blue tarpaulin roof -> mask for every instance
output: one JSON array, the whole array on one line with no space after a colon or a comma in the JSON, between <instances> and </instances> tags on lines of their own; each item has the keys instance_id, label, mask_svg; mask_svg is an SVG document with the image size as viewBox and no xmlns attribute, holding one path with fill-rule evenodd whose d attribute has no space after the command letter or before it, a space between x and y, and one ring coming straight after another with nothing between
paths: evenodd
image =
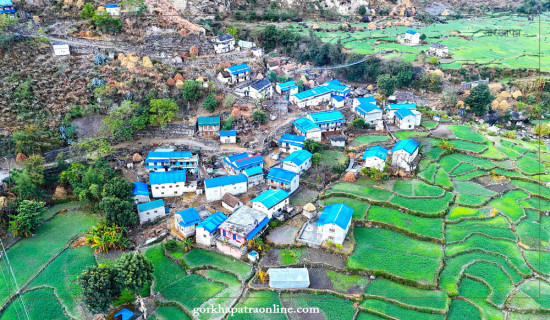
<instances>
[{"instance_id":1,"label":"blue tarpaulin roof","mask_svg":"<svg viewBox=\"0 0 550 320\"><path fill-rule=\"evenodd\" d=\"M281 189L270 189L265 191L255 198L250 201L253 202L259 202L263 204L267 209L269 209L288 198L289 194L285 191Z\"/></svg>"},{"instance_id":2,"label":"blue tarpaulin roof","mask_svg":"<svg viewBox=\"0 0 550 320\"><path fill-rule=\"evenodd\" d=\"M391 152L394 152L399 150L403 150L410 154L413 154L418 147L419 146L419 142L411 138L401 140L397 142L391 150Z\"/></svg>"},{"instance_id":3,"label":"blue tarpaulin roof","mask_svg":"<svg viewBox=\"0 0 550 320\"><path fill-rule=\"evenodd\" d=\"M164 207L164 201L161 199L157 200L144 203L138 204L137 207L138 211L141 212L153 209L155 208Z\"/></svg>"},{"instance_id":4,"label":"blue tarpaulin roof","mask_svg":"<svg viewBox=\"0 0 550 320\"><path fill-rule=\"evenodd\" d=\"M267 178L276 181L286 184L290 184L294 178L299 174L294 172L293 172L279 168L272 168L269 172Z\"/></svg>"},{"instance_id":5,"label":"blue tarpaulin roof","mask_svg":"<svg viewBox=\"0 0 550 320\"><path fill-rule=\"evenodd\" d=\"M191 158L192 154L191 151L153 151L149 152L146 159L145 158L145 163L150 162L167 162L170 160L168 159L173 159L178 158L176 159L185 158Z\"/></svg>"},{"instance_id":6,"label":"blue tarpaulin roof","mask_svg":"<svg viewBox=\"0 0 550 320\"><path fill-rule=\"evenodd\" d=\"M319 129L320 131L320 127L314 123L314 122L307 118L299 118L295 120L292 123L296 128L305 134L306 133L313 129Z\"/></svg>"},{"instance_id":7,"label":"blue tarpaulin roof","mask_svg":"<svg viewBox=\"0 0 550 320\"><path fill-rule=\"evenodd\" d=\"M173 171L159 172L153 172L149 173L149 184L151 185L171 183L186 182L186 169L182 170Z\"/></svg>"},{"instance_id":8,"label":"blue tarpaulin roof","mask_svg":"<svg viewBox=\"0 0 550 320\"><path fill-rule=\"evenodd\" d=\"M201 222L200 217L196 209L194 208L189 208L184 210L176 212L175 214L177 214L181 216L182 220L179 224L184 227L190 226Z\"/></svg>"},{"instance_id":9,"label":"blue tarpaulin roof","mask_svg":"<svg viewBox=\"0 0 550 320\"><path fill-rule=\"evenodd\" d=\"M406 31L406 33L411 34L413 35L417 33L418 32L410 29Z\"/></svg>"},{"instance_id":10,"label":"blue tarpaulin roof","mask_svg":"<svg viewBox=\"0 0 550 320\"><path fill-rule=\"evenodd\" d=\"M218 228L227 218L223 213L219 212L215 212L209 216L204 220L197 225L197 228L202 228L211 233L218 229Z\"/></svg>"},{"instance_id":11,"label":"blue tarpaulin roof","mask_svg":"<svg viewBox=\"0 0 550 320\"><path fill-rule=\"evenodd\" d=\"M412 116L415 117L415 115L411 110L404 108L400 109L398 109L395 113L396 116L400 119L402 119L408 116Z\"/></svg>"},{"instance_id":12,"label":"blue tarpaulin roof","mask_svg":"<svg viewBox=\"0 0 550 320\"><path fill-rule=\"evenodd\" d=\"M247 183L247 177L243 174L240 174L236 175L226 176L208 179L205 179L204 182L206 188L210 188L223 186L235 184L240 183Z\"/></svg>"},{"instance_id":13,"label":"blue tarpaulin roof","mask_svg":"<svg viewBox=\"0 0 550 320\"><path fill-rule=\"evenodd\" d=\"M340 122L345 121L344 117L340 111L334 110L330 110L332 111L327 111L312 113L308 114L316 125L335 122Z\"/></svg>"},{"instance_id":14,"label":"blue tarpaulin roof","mask_svg":"<svg viewBox=\"0 0 550 320\"><path fill-rule=\"evenodd\" d=\"M149 196L149 191L146 183L137 181L132 182L134 183L133 195L140 195Z\"/></svg>"},{"instance_id":15,"label":"blue tarpaulin roof","mask_svg":"<svg viewBox=\"0 0 550 320\"><path fill-rule=\"evenodd\" d=\"M232 66L228 68L227 68L230 73L234 75L237 75L242 73L251 71L250 67L246 64L237 64L239 65Z\"/></svg>"},{"instance_id":16,"label":"blue tarpaulin roof","mask_svg":"<svg viewBox=\"0 0 550 320\"><path fill-rule=\"evenodd\" d=\"M284 159L281 161L284 162L289 161L294 163L295 165L299 166L301 165L312 157L312 155L309 151L302 149L304 150L299 150L295 151L288 156Z\"/></svg>"},{"instance_id":17,"label":"blue tarpaulin roof","mask_svg":"<svg viewBox=\"0 0 550 320\"><path fill-rule=\"evenodd\" d=\"M303 147L305 139L305 136L302 136L290 134L287 133L282 135L278 142L279 144L286 143L290 144L291 145L299 147Z\"/></svg>"},{"instance_id":18,"label":"blue tarpaulin roof","mask_svg":"<svg viewBox=\"0 0 550 320\"><path fill-rule=\"evenodd\" d=\"M122 317L122 319L120 320L129 320L134 314L135 313L126 308L124 308L122 309L114 315L114 318L121 315Z\"/></svg>"},{"instance_id":19,"label":"blue tarpaulin roof","mask_svg":"<svg viewBox=\"0 0 550 320\"><path fill-rule=\"evenodd\" d=\"M341 96L335 95L333 95L332 98L333 99L337 101L337 102L341 102L345 100L345 98Z\"/></svg>"},{"instance_id":20,"label":"blue tarpaulin roof","mask_svg":"<svg viewBox=\"0 0 550 320\"><path fill-rule=\"evenodd\" d=\"M118 4L108 4L104 7L107 8L114 8L118 7Z\"/></svg>"},{"instance_id":21,"label":"blue tarpaulin roof","mask_svg":"<svg viewBox=\"0 0 550 320\"><path fill-rule=\"evenodd\" d=\"M251 232L250 231L246 237L246 240L250 240L254 238L261 230L262 229L267 225L270 220L268 217L265 217Z\"/></svg>"},{"instance_id":22,"label":"blue tarpaulin roof","mask_svg":"<svg viewBox=\"0 0 550 320\"><path fill-rule=\"evenodd\" d=\"M232 137L237 135L237 134L236 130L229 130L225 131L220 131L219 134L220 137Z\"/></svg>"},{"instance_id":23,"label":"blue tarpaulin roof","mask_svg":"<svg viewBox=\"0 0 550 320\"><path fill-rule=\"evenodd\" d=\"M345 230L352 217L354 209L343 203L339 204L334 204L326 206L319 218L317 225L324 225L333 223Z\"/></svg>"},{"instance_id":24,"label":"blue tarpaulin roof","mask_svg":"<svg viewBox=\"0 0 550 320\"><path fill-rule=\"evenodd\" d=\"M354 108L358 111L358 112L364 115L374 111L381 111L375 104L368 102L364 102Z\"/></svg>"},{"instance_id":25,"label":"blue tarpaulin roof","mask_svg":"<svg viewBox=\"0 0 550 320\"><path fill-rule=\"evenodd\" d=\"M384 162L387 158L388 150L385 148L381 146L374 146L365 150L365 151L362 158L365 159L369 157L377 157L384 160Z\"/></svg>"}]
</instances>

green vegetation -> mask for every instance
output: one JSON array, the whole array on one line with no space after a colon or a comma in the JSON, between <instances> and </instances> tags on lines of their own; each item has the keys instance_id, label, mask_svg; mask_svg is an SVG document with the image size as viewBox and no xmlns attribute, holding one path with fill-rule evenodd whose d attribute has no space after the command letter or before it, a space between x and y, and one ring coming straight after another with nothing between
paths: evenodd
<instances>
[{"instance_id":1,"label":"green vegetation","mask_svg":"<svg viewBox=\"0 0 550 320\"><path fill-rule=\"evenodd\" d=\"M350 146L354 147L366 144L371 144L379 142L383 142L389 140L389 137L385 135L363 135L361 136L357 136L354 140L350 145Z\"/></svg>"},{"instance_id":2,"label":"green vegetation","mask_svg":"<svg viewBox=\"0 0 550 320\"><path fill-rule=\"evenodd\" d=\"M442 239L443 223L441 219L420 217L404 213L398 210L376 206L370 206L366 219L367 220L384 224L406 232L416 234L414 235L422 237L424 236L438 239Z\"/></svg>"},{"instance_id":3,"label":"green vegetation","mask_svg":"<svg viewBox=\"0 0 550 320\"><path fill-rule=\"evenodd\" d=\"M430 130L435 128L436 126L437 128L438 122L434 121L425 121L420 124L425 128Z\"/></svg>"},{"instance_id":4,"label":"green vegetation","mask_svg":"<svg viewBox=\"0 0 550 320\"><path fill-rule=\"evenodd\" d=\"M391 316L395 319L416 319L437 320L441 320L445 319L444 315L438 314L420 312L418 311L402 307L383 300L369 299L365 299L361 304L361 308L378 315Z\"/></svg>"},{"instance_id":5,"label":"green vegetation","mask_svg":"<svg viewBox=\"0 0 550 320\"><path fill-rule=\"evenodd\" d=\"M391 203L398 205L409 210L413 211L430 216L436 215L442 212L448 208L449 204L453 197L453 193L447 192L443 197L437 198L406 198L399 196L395 196L391 199Z\"/></svg>"},{"instance_id":6,"label":"green vegetation","mask_svg":"<svg viewBox=\"0 0 550 320\"><path fill-rule=\"evenodd\" d=\"M446 228L446 243L451 243L464 240L467 237L473 234L481 234L495 238L505 238L513 241L516 240L516 236L512 230L510 230L510 225L506 219L500 215L494 218L486 220L479 220L475 219L467 220L458 223L448 224Z\"/></svg>"},{"instance_id":7,"label":"green vegetation","mask_svg":"<svg viewBox=\"0 0 550 320\"><path fill-rule=\"evenodd\" d=\"M409 138L420 137L426 136L427 134L427 132L415 131L399 131L394 134L397 139L401 140Z\"/></svg>"},{"instance_id":8,"label":"green vegetation","mask_svg":"<svg viewBox=\"0 0 550 320\"><path fill-rule=\"evenodd\" d=\"M507 216L513 221L518 221L525 215L523 208L519 204L519 200L524 199L530 197L526 192L515 190L513 190L506 193L500 198L493 200L488 204Z\"/></svg>"},{"instance_id":9,"label":"green vegetation","mask_svg":"<svg viewBox=\"0 0 550 320\"><path fill-rule=\"evenodd\" d=\"M327 271L327 275L331 280L333 285L333 289L344 292L348 292L349 289L356 286L362 291L364 291L369 282L368 278L356 275L350 276L332 271Z\"/></svg>"},{"instance_id":10,"label":"green vegetation","mask_svg":"<svg viewBox=\"0 0 550 320\"><path fill-rule=\"evenodd\" d=\"M249 276L252 270L251 266L241 261L235 259L229 256L210 251L199 249L193 249L183 257L183 261L191 268L210 266L224 270L237 275L240 279L244 279Z\"/></svg>"},{"instance_id":11,"label":"green vegetation","mask_svg":"<svg viewBox=\"0 0 550 320\"><path fill-rule=\"evenodd\" d=\"M282 264L285 265L294 264L300 262L300 258L302 254L303 254L305 250L303 249L281 249L280 252L280 259Z\"/></svg>"},{"instance_id":12,"label":"green vegetation","mask_svg":"<svg viewBox=\"0 0 550 320\"><path fill-rule=\"evenodd\" d=\"M457 138L474 142L479 143L485 143L485 139L482 135L475 131L471 130L474 129L467 126L461 125L448 125L447 127L450 129Z\"/></svg>"}]
</instances>

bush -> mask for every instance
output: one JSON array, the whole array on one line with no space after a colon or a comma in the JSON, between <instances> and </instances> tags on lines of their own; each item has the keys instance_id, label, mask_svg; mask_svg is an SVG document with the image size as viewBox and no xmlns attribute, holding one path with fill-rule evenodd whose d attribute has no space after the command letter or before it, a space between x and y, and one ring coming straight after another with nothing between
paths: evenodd
<instances>
[{"instance_id":1,"label":"bush","mask_svg":"<svg viewBox=\"0 0 550 320\"><path fill-rule=\"evenodd\" d=\"M350 128L361 129L368 129L370 128L370 124L366 123L363 118L357 118L350 122L349 125Z\"/></svg>"},{"instance_id":2,"label":"bush","mask_svg":"<svg viewBox=\"0 0 550 320\"><path fill-rule=\"evenodd\" d=\"M265 124L267 121L267 115L264 111L257 109L253 112L252 117L252 119L257 122L261 124Z\"/></svg>"},{"instance_id":3,"label":"bush","mask_svg":"<svg viewBox=\"0 0 550 320\"><path fill-rule=\"evenodd\" d=\"M212 113L219 104L219 100L215 99L215 97L214 93L210 93L205 99L202 106L204 109Z\"/></svg>"}]
</instances>

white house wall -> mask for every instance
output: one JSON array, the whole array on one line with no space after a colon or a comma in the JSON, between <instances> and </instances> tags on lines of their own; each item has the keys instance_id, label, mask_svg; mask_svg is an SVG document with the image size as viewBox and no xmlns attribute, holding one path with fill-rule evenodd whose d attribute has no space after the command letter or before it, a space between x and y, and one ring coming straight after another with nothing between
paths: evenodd
<instances>
[{"instance_id":1,"label":"white house wall","mask_svg":"<svg viewBox=\"0 0 550 320\"><path fill-rule=\"evenodd\" d=\"M229 193L234 195L238 195L247 192L247 182L243 182L235 184L229 185L210 188L205 188L205 194L208 201L216 201L221 199L225 193Z\"/></svg>"}]
</instances>

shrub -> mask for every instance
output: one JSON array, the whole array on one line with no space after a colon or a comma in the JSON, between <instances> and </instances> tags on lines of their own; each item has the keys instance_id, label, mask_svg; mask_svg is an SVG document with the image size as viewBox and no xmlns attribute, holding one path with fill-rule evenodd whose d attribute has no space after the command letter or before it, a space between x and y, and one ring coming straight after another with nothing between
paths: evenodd
<instances>
[{"instance_id":1,"label":"shrub","mask_svg":"<svg viewBox=\"0 0 550 320\"><path fill-rule=\"evenodd\" d=\"M252 117L252 119L257 122L261 124L265 124L267 121L267 115L264 111L257 109L253 112Z\"/></svg>"}]
</instances>

